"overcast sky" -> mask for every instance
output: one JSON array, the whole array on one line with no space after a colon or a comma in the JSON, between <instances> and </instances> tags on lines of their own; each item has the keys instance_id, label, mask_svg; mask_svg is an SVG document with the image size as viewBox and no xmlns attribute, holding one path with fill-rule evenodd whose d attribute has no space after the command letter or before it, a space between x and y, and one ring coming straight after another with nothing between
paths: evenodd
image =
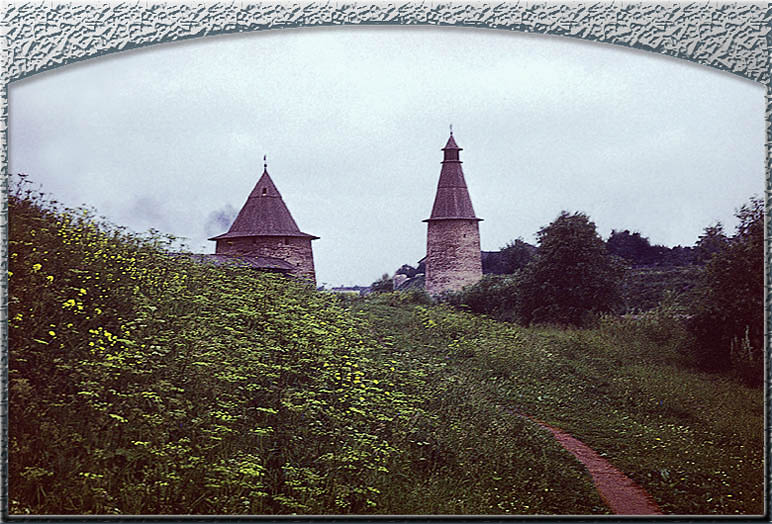
<instances>
[{"instance_id":1,"label":"overcast sky","mask_svg":"<svg viewBox=\"0 0 772 524\"><path fill-rule=\"evenodd\" d=\"M329 285L365 285L405 263L414 264L425 255L426 223L432 205L449 124L453 124L472 201L479 217L482 249L495 251L517 237L535 243L535 233L564 210L587 212L605 239L613 229L639 231L654 243L692 246L705 226L720 220L732 231L734 210L764 188L764 91L762 85L693 63L646 52L566 38L479 29L379 27L283 30L214 37L135 50L90 60L13 83L9 89L9 171L24 172L67 205L87 204L112 221L140 232L152 228L188 238L192 251L214 252L214 244L205 238L225 232L262 172L262 156L268 154L269 172L302 231L321 237L313 243L318 282Z\"/></svg>"}]
</instances>

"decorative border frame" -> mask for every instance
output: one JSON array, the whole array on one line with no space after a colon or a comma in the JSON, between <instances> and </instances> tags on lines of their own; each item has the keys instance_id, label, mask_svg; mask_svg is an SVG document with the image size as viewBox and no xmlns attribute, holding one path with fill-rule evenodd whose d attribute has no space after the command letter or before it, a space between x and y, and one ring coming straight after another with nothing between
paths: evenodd
<instances>
[{"instance_id":1,"label":"decorative border frame","mask_svg":"<svg viewBox=\"0 0 772 524\"><path fill-rule=\"evenodd\" d=\"M2 400L0 404L0 421L7 422L7 264L7 197L8 156L7 151L8 83L67 64L106 54L160 43L211 35L304 27L352 25L425 25L471 27L558 35L636 48L685 59L730 72L766 85L766 186L767 220L766 259L769 263L771 228L769 215L772 186L772 97L770 51L772 47L772 4L739 2L698 4L604 3L503 2L495 4L437 3L367 3L357 4L301 3L230 4L220 3L136 3L108 4L11 3L0 7L0 57L3 67L0 73L0 161L2 165L2 211L0 219L0 343L3 347L0 357ZM0 513L7 518L7 427L3 424L0 456L3 488L0 492ZM770 282L769 269L766 265L767 323L769 327ZM767 329L767 348L771 344Z\"/></svg>"}]
</instances>

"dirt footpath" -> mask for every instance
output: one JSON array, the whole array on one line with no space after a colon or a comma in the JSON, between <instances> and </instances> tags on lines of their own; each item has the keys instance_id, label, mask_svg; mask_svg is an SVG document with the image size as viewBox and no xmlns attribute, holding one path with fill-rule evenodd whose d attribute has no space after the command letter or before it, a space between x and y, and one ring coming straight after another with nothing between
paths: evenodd
<instances>
[{"instance_id":1,"label":"dirt footpath","mask_svg":"<svg viewBox=\"0 0 772 524\"><path fill-rule=\"evenodd\" d=\"M530 417L526 417L552 433L561 445L583 463L588 470L599 493L604 502L615 514L626 515L659 515L664 514L649 494L632 480L593 450L583 443L562 430L553 427Z\"/></svg>"}]
</instances>

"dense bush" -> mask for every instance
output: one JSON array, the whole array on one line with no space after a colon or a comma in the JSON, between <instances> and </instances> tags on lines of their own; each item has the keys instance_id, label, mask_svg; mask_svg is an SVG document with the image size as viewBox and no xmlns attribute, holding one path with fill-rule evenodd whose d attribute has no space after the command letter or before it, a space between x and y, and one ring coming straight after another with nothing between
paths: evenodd
<instances>
[{"instance_id":1,"label":"dense bush","mask_svg":"<svg viewBox=\"0 0 772 524\"><path fill-rule=\"evenodd\" d=\"M651 265L657 262L661 257L661 246L652 246L648 238L643 236L638 232L630 233L629 230L620 231L612 230L611 234L606 242L607 249L610 254L621 257L634 266L642 266Z\"/></svg>"},{"instance_id":2,"label":"dense bush","mask_svg":"<svg viewBox=\"0 0 772 524\"><path fill-rule=\"evenodd\" d=\"M740 222L733 237L725 241L710 243L714 252L703 272L698 291L698 297L691 309L690 328L697 338L697 355L702 366L712 370L724 370L732 367L752 383L759 384L763 381L764 341L764 206L762 199L754 198L735 213ZM715 240L717 233L709 237Z\"/></svg>"},{"instance_id":3,"label":"dense bush","mask_svg":"<svg viewBox=\"0 0 772 524\"><path fill-rule=\"evenodd\" d=\"M383 274L381 278L373 282L370 286L371 292L376 293L387 293L393 291L394 287L392 278L387 274Z\"/></svg>"},{"instance_id":4,"label":"dense bush","mask_svg":"<svg viewBox=\"0 0 772 524\"><path fill-rule=\"evenodd\" d=\"M525 267L533 258L536 251L535 247L525 242L521 239L516 239L500 249L501 256L503 260L503 273L508 274L512 274Z\"/></svg>"},{"instance_id":5,"label":"dense bush","mask_svg":"<svg viewBox=\"0 0 772 524\"><path fill-rule=\"evenodd\" d=\"M694 249L695 260L698 264L705 265L711 260L712 256L726 247L729 240L724 232L723 225L719 222L708 226L704 229L703 234L699 237Z\"/></svg>"},{"instance_id":6,"label":"dense bush","mask_svg":"<svg viewBox=\"0 0 772 524\"><path fill-rule=\"evenodd\" d=\"M647 311L656 308L664 298L668 295L677 302L684 305L691 303L700 274L701 266L691 265L676 267L646 267L632 268L625 272L620 284L620 290L622 301L622 313L634 313Z\"/></svg>"},{"instance_id":7,"label":"dense bush","mask_svg":"<svg viewBox=\"0 0 772 524\"><path fill-rule=\"evenodd\" d=\"M550 224L538 232L539 247L536 257L522 272L517 310L519 320L526 325L533 323L553 323L578 326L586 323L591 315L611 311L621 303L618 288L622 269L606 251L605 244L596 231L595 224L583 213L570 214L564 211Z\"/></svg>"},{"instance_id":8,"label":"dense bush","mask_svg":"<svg viewBox=\"0 0 772 524\"><path fill-rule=\"evenodd\" d=\"M630 315L602 315L598 327L600 331L622 344L634 347L636 355L644 356L650 362L676 363L689 366L693 365L693 351L694 343L693 336L686 328L687 308L679 302L679 295L672 292L666 292L657 306L644 312Z\"/></svg>"},{"instance_id":9,"label":"dense bush","mask_svg":"<svg viewBox=\"0 0 772 524\"><path fill-rule=\"evenodd\" d=\"M482 279L473 285L465 288L458 292L447 294L442 297L443 301L455 307L465 309L474 313L489 315L499 320L508 321L516 321L515 312L518 297L518 278L514 275L484 275Z\"/></svg>"}]
</instances>

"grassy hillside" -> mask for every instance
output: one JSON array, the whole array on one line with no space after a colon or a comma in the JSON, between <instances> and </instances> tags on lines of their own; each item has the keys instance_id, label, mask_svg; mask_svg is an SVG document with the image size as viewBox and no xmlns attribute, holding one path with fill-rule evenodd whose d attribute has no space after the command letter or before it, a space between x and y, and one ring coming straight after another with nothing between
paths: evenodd
<instances>
[{"instance_id":1,"label":"grassy hillside","mask_svg":"<svg viewBox=\"0 0 772 524\"><path fill-rule=\"evenodd\" d=\"M517 409L572 432L647 488L666 511L681 513L744 513L761 511L762 394L720 377L692 372L680 362L674 326L655 316L628 324L610 320L597 330L525 329L415 301L421 294L389 294L347 305L304 284L235 267L214 267L163 254L170 240L158 236L140 237L94 219L88 211L59 209L20 187L9 197L9 504L11 514L289 514L538 514L606 512L581 465L535 424L517 415Z\"/></svg>"},{"instance_id":2,"label":"grassy hillside","mask_svg":"<svg viewBox=\"0 0 772 524\"><path fill-rule=\"evenodd\" d=\"M436 306L400 304L399 295L385 296L356 305L383 336L393 337L395 351L403 358L441 361L449 381L463 379L470 387L470 394L503 412L520 411L565 430L588 444L650 492L667 514L759 514L763 512L763 426L764 400L761 388L749 388L727 376L706 373L691 369L682 353L688 336L678 322L655 310L637 319L605 319L597 329L524 328Z\"/></svg>"},{"instance_id":3,"label":"grassy hillside","mask_svg":"<svg viewBox=\"0 0 772 524\"><path fill-rule=\"evenodd\" d=\"M375 336L367 321L341 308L336 297L319 293L304 284L241 269L206 266L163 254L167 238L134 236L94 219L87 211L58 209L21 188L9 197L10 230L9 305L9 504L11 513L193 514L352 513L588 513L605 511L579 466L548 437L519 418L466 395L469 383L465 376L448 379L441 362L395 354L387 338Z\"/></svg>"}]
</instances>

